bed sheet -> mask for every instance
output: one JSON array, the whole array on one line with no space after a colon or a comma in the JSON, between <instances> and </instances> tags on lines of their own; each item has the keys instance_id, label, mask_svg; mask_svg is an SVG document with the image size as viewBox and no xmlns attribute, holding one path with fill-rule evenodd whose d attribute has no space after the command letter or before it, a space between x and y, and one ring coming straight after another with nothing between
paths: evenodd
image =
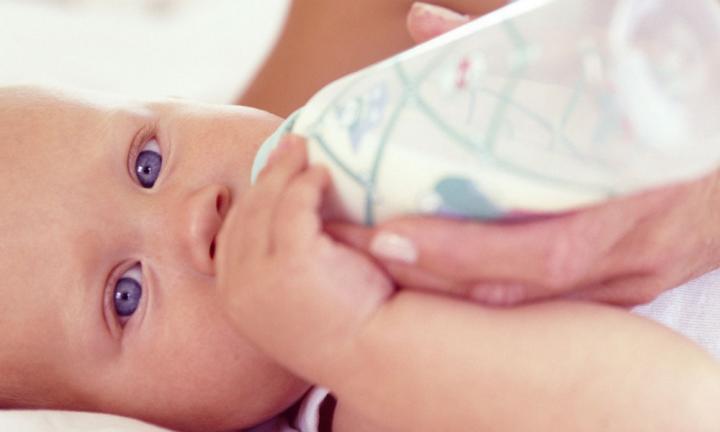
<instances>
[{"instance_id":1,"label":"bed sheet","mask_svg":"<svg viewBox=\"0 0 720 432\"><path fill-rule=\"evenodd\" d=\"M231 0L0 0L0 84L26 82L61 85L122 94L142 98L174 96L212 102L231 102L249 80L274 41L283 20L289 0L238 1Z\"/></svg>"}]
</instances>

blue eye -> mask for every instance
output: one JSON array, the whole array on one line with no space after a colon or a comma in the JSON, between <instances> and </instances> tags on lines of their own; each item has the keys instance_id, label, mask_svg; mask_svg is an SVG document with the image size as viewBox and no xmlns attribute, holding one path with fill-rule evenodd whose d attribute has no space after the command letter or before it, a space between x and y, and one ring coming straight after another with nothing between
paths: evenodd
<instances>
[{"instance_id":1,"label":"blue eye","mask_svg":"<svg viewBox=\"0 0 720 432\"><path fill-rule=\"evenodd\" d=\"M162 157L159 146L156 140L152 139L146 143L141 152L139 153L135 162L135 172L138 180L143 188L152 188L157 180L161 170L162 164Z\"/></svg>"},{"instance_id":2,"label":"blue eye","mask_svg":"<svg viewBox=\"0 0 720 432\"><path fill-rule=\"evenodd\" d=\"M134 278L128 275L119 279L116 283L113 294L113 305L118 316L123 317L128 317L135 313L140 304L140 302L142 295L142 287L140 282ZM134 272L140 273L139 269Z\"/></svg>"}]
</instances>

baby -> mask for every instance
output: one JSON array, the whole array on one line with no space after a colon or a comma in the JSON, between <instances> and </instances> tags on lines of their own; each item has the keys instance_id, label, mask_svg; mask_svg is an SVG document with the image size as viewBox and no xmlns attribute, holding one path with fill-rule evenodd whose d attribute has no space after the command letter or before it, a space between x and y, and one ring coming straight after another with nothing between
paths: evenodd
<instances>
[{"instance_id":1,"label":"baby","mask_svg":"<svg viewBox=\"0 0 720 432\"><path fill-rule=\"evenodd\" d=\"M322 168L307 166L303 141L291 136L278 148L252 188L248 176L256 150L282 119L254 109L168 101L141 103L97 94L7 86L0 89L0 266L3 312L0 316L0 404L4 407L79 409L131 416L179 430L210 431L249 427L283 411L316 383L330 389L338 400L332 427L337 431L430 430L550 430L715 431L720 423L720 367L702 351L671 332L622 311L588 304L556 302L499 310L418 292L395 290L391 281L368 257L337 242L323 232L318 209L329 178Z\"/></svg>"},{"instance_id":2,"label":"baby","mask_svg":"<svg viewBox=\"0 0 720 432\"><path fill-rule=\"evenodd\" d=\"M247 173L256 147L281 121L275 116L249 108L199 106L172 102L139 104L88 94L73 94L19 87L0 89L1 182L0 191L2 246L0 268L5 280L0 289L5 298L0 326L3 342L0 357L2 406L11 407L46 407L79 408L124 414L182 429L217 430L246 425L282 410L304 392L308 385L253 348L234 330L220 310L213 257L215 238L233 199L243 195L249 186ZM174 407L172 416L159 407Z\"/></svg>"},{"instance_id":3,"label":"baby","mask_svg":"<svg viewBox=\"0 0 720 432\"><path fill-rule=\"evenodd\" d=\"M126 415L182 431L217 431L251 427L288 409L315 384L328 388L338 400L330 426L337 432L419 430L716 431L720 423L720 368L708 355L674 333L622 311L592 304L550 302L504 310L483 307L447 297L400 289L369 257L333 239L324 231L319 209L329 180L323 168L308 167L304 145L299 137L286 138L252 187L249 172L260 144L278 127L283 119L259 110L173 101L138 102L92 93L21 87L0 87L0 292L4 308L0 318L0 407L88 410ZM359 14L346 3L326 1L321 11L334 18L341 8L356 23ZM404 2L352 3L373 17L378 7L402 9ZM282 98L290 99L271 74L265 77ZM296 80L314 72L309 68L294 72ZM304 40L305 28L291 27L300 32L291 41ZM322 31L317 40L329 40Z\"/></svg>"}]
</instances>

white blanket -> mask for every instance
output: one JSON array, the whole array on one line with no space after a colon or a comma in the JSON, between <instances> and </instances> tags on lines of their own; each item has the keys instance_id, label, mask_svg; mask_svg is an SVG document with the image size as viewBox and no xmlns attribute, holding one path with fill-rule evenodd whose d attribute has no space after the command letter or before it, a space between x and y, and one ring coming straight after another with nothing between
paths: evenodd
<instances>
[{"instance_id":1,"label":"white blanket","mask_svg":"<svg viewBox=\"0 0 720 432\"><path fill-rule=\"evenodd\" d=\"M635 308L634 312L653 319L670 327L690 338L703 347L720 360L720 268L703 276L665 293L649 304Z\"/></svg>"}]
</instances>

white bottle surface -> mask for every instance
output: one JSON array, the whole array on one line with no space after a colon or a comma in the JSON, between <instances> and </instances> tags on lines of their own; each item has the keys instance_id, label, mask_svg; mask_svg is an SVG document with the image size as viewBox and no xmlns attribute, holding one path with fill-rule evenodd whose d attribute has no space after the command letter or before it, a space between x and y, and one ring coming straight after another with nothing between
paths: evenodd
<instances>
[{"instance_id":1,"label":"white bottle surface","mask_svg":"<svg viewBox=\"0 0 720 432\"><path fill-rule=\"evenodd\" d=\"M321 90L266 143L256 159L256 173L280 134L290 131L307 137L311 161L329 166L333 177L332 210L340 218L370 224L403 214L429 214L484 219L508 219L568 210L627 194L705 175L720 164L720 5L713 0L522 0L394 57L333 82Z\"/></svg>"}]
</instances>

